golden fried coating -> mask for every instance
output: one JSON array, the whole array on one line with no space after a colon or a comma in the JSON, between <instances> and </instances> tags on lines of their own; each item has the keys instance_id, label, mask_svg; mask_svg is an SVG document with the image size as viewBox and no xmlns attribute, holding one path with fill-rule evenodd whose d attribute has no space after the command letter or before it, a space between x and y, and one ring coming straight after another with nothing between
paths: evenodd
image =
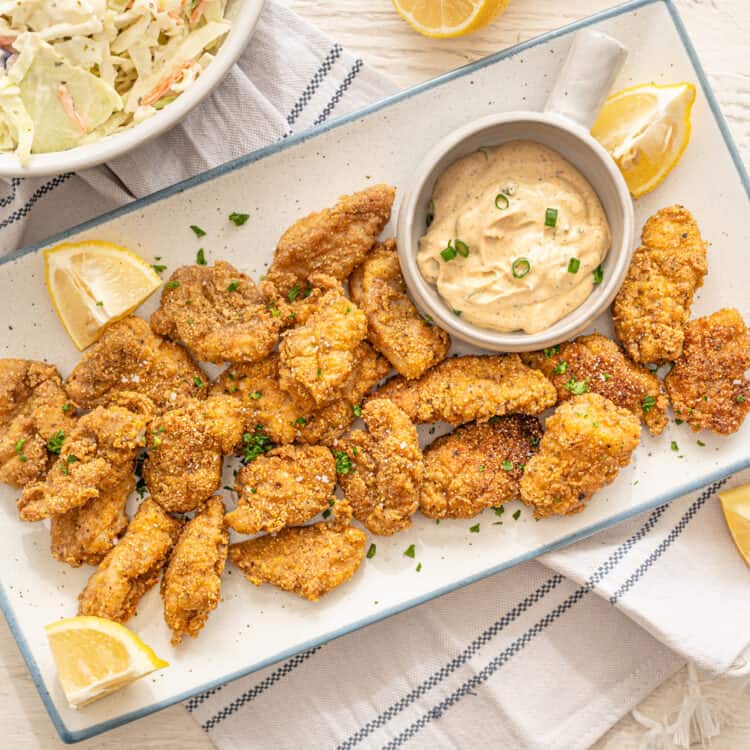
<instances>
[{"instance_id":1,"label":"golden fried coating","mask_svg":"<svg viewBox=\"0 0 750 750\"><path fill-rule=\"evenodd\" d=\"M213 267L196 265L179 267L172 275L163 289L160 308L151 316L151 326L155 332L183 342L198 359L215 363L253 361L266 357L275 347L282 327L282 317L285 311L274 302L269 303L252 279L224 261L217 261Z\"/></svg>"},{"instance_id":2,"label":"golden fried coating","mask_svg":"<svg viewBox=\"0 0 750 750\"><path fill-rule=\"evenodd\" d=\"M127 475L109 491L102 493L82 506L51 518L51 554L58 560L78 568L81 564L98 565L107 553L111 550L128 526L128 517L125 510L128 498L135 487L134 477Z\"/></svg>"},{"instance_id":3,"label":"golden fried coating","mask_svg":"<svg viewBox=\"0 0 750 750\"><path fill-rule=\"evenodd\" d=\"M407 415L392 402L386 399L372 399L362 409L362 417L367 427L367 432L356 430L339 442L334 451L336 457L340 484L356 518L374 534L391 535L411 526L411 517L418 507L423 474L423 460L416 429Z\"/></svg>"},{"instance_id":4,"label":"golden fried coating","mask_svg":"<svg viewBox=\"0 0 750 750\"><path fill-rule=\"evenodd\" d=\"M617 343L599 334L591 334L543 351L521 354L522 361L529 366L539 370L556 386L559 403L569 399L577 392L592 392L600 394L618 406L628 409L645 423L652 435L660 435L667 424L668 398L658 377L643 366L634 363L626 356Z\"/></svg>"},{"instance_id":5,"label":"golden fried coating","mask_svg":"<svg viewBox=\"0 0 750 750\"><path fill-rule=\"evenodd\" d=\"M555 387L539 372L523 365L517 354L505 355L456 357L443 361L417 380L409 381L400 376L391 379L373 393L371 398L387 398L394 402L416 423L443 421L453 424L458 424L470 421L486 421L493 416L500 416L511 413L538 414L557 403Z\"/></svg>"},{"instance_id":6,"label":"golden fried coating","mask_svg":"<svg viewBox=\"0 0 750 750\"><path fill-rule=\"evenodd\" d=\"M147 413L137 414L121 406L98 407L80 418L62 445L58 460L54 463L43 481L32 483L26 487L18 501L19 517L26 521L36 521L81 507L90 501L110 494L131 474L137 449L143 445L143 432L151 415Z\"/></svg>"},{"instance_id":7,"label":"golden fried coating","mask_svg":"<svg viewBox=\"0 0 750 750\"><path fill-rule=\"evenodd\" d=\"M683 206L675 205L661 210L648 219L642 231L641 246L635 251L625 280L614 301L612 309L617 336L633 359L642 363L661 363L674 360L681 355L684 336L683 329L689 317L695 291L700 287L707 272L707 245L701 237L698 226L691 214Z\"/></svg>"},{"instance_id":8,"label":"golden fried coating","mask_svg":"<svg viewBox=\"0 0 750 750\"><path fill-rule=\"evenodd\" d=\"M599 489L614 480L620 468L627 466L640 439L640 422L630 411L617 406L599 394L589 393L574 397L560 405L552 416L546 420L546 431L541 441L538 452L528 463L520 483L521 500L533 508L536 517L571 514L582 511L585 503Z\"/></svg>"},{"instance_id":9,"label":"golden fried coating","mask_svg":"<svg viewBox=\"0 0 750 750\"><path fill-rule=\"evenodd\" d=\"M147 498L139 507L122 539L106 556L89 579L86 586L79 596L79 615L97 616L123 623L134 614L139 600L157 581L172 548L179 536L182 522L167 515L154 500Z\"/></svg>"},{"instance_id":10,"label":"golden fried coating","mask_svg":"<svg viewBox=\"0 0 750 750\"><path fill-rule=\"evenodd\" d=\"M178 645L186 634L196 637L204 626L210 613L219 604L221 589L221 579L228 552L229 534L224 525L224 507L220 497L210 498L200 505L194 517L185 525L173 550L161 582L161 595L163 600L165 621L172 631L171 644Z\"/></svg>"},{"instance_id":11,"label":"golden fried coating","mask_svg":"<svg viewBox=\"0 0 750 750\"><path fill-rule=\"evenodd\" d=\"M394 240L389 240L377 246L351 276L349 285L352 299L363 311L367 317L368 339L379 352L384 355L399 373L409 379L417 378L446 357L451 345L450 336L439 327L429 324L418 311L407 295L406 286L401 272Z\"/></svg>"},{"instance_id":12,"label":"golden fried coating","mask_svg":"<svg viewBox=\"0 0 750 750\"><path fill-rule=\"evenodd\" d=\"M58 443L70 432L75 424L75 405L71 403L63 389L61 380L56 368L45 363L18 359L0 359L0 482L6 482L20 488L42 478L49 467L51 455L59 451Z\"/></svg>"},{"instance_id":13,"label":"golden fried coating","mask_svg":"<svg viewBox=\"0 0 750 750\"><path fill-rule=\"evenodd\" d=\"M199 385L208 379L184 348L154 334L147 321L131 315L106 328L101 338L86 351L66 382L66 389L71 399L84 408L110 405L122 391L137 391L149 397L159 411L181 406L188 398L205 398L205 390Z\"/></svg>"},{"instance_id":14,"label":"golden fried coating","mask_svg":"<svg viewBox=\"0 0 750 750\"><path fill-rule=\"evenodd\" d=\"M366 537L364 532L357 528L340 523L323 522L303 527L286 528L274 535L269 535L230 545L229 557L242 571L249 581L256 585L268 583L315 602L323 595L351 578L364 558Z\"/></svg>"},{"instance_id":15,"label":"golden fried coating","mask_svg":"<svg viewBox=\"0 0 750 750\"><path fill-rule=\"evenodd\" d=\"M519 484L526 464L537 451L542 435L542 430L537 417L519 415L492 418L489 422L471 424L456 428L453 432L435 440L424 452L424 477L420 497L420 511L430 518L471 518L486 508L499 505L520 498Z\"/></svg>"},{"instance_id":16,"label":"golden fried coating","mask_svg":"<svg viewBox=\"0 0 750 750\"><path fill-rule=\"evenodd\" d=\"M354 351L366 336L367 326L365 315L343 293L342 287L336 286L328 289L312 304L297 312L297 326L284 332L279 348L280 361L279 372L281 388L290 394L299 407L311 411L333 401L337 396L338 390L350 375L354 367Z\"/></svg>"},{"instance_id":17,"label":"golden fried coating","mask_svg":"<svg viewBox=\"0 0 750 750\"><path fill-rule=\"evenodd\" d=\"M382 184L378 184L351 195L342 196L335 206L307 216L299 220L282 235L266 278L285 296L296 286L303 286L315 273L324 273L342 282L361 263L390 219L391 209L395 194L395 188Z\"/></svg>"},{"instance_id":18,"label":"golden fried coating","mask_svg":"<svg viewBox=\"0 0 750 750\"><path fill-rule=\"evenodd\" d=\"M165 510L172 512L187 512L193 510L219 488L221 483L222 459L224 454L230 454L243 436L243 418L236 399L218 394L203 401L191 400L180 408L164 413L152 421L149 427L148 442L149 456L143 466L143 477L151 495Z\"/></svg>"},{"instance_id":19,"label":"golden fried coating","mask_svg":"<svg viewBox=\"0 0 750 750\"><path fill-rule=\"evenodd\" d=\"M236 490L238 494L237 508L226 515L226 524L239 533L254 534L261 532L276 532L284 527L302 524L328 508L335 488L336 466L330 451L323 446L296 446L286 445L264 454L242 468L236 479Z\"/></svg>"},{"instance_id":20,"label":"golden fried coating","mask_svg":"<svg viewBox=\"0 0 750 750\"><path fill-rule=\"evenodd\" d=\"M694 431L706 429L725 435L737 432L750 408L750 382L745 374L750 366L750 332L736 309L722 309L709 316L692 320L686 325L683 352L666 378L665 383L676 417L687 422Z\"/></svg>"}]
</instances>

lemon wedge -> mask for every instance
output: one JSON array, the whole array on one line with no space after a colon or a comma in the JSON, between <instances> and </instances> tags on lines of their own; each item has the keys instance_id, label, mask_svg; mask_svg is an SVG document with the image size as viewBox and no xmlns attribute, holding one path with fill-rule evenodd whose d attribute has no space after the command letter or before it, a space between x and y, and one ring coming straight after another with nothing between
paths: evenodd
<instances>
[{"instance_id":1,"label":"lemon wedge","mask_svg":"<svg viewBox=\"0 0 750 750\"><path fill-rule=\"evenodd\" d=\"M110 243L97 241L86 241L78 243L65 243L45 250L46 285L57 314L76 347L81 351L97 339L107 325L131 313L161 285L161 279L154 269L142 258L126 249Z\"/></svg>"},{"instance_id":2,"label":"lemon wedge","mask_svg":"<svg viewBox=\"0 0 750 750\"><path fill-rule=\"evenodd\" d=\"M125 626L103 618L91 616L77 616L60 620L44 627L46 632L62 688L71 707L79 708L107 695L158 669L167 667L168 663L158 658L150 647Z\"/></svg>"},{"instance_id":3,"label":"lemon wedge","mask_svg":"<svg viewBox=\"0 0 750 750\"><path fill-rule=\"evenodd\" d=\"M393 0L394 7L404 20L414 29L425 36L433 38L448 38L462 36L473 32L487 25L505 10L510 0Z\"/></svg>"},{"instance_id":4,"label":"lemon wedge","mask_svg":"<svg viewBox=\"0 0 750 750\"><path fill-rule=\"evenodd\" d=\"M733 540L740 554L748 566L750 566L750 485L744 485L718 494L719 496L726 522Z\"/></svg>"},{"instance_id":5,"label":"lemon wedge","mask_svg":"<svg viewBox=\"0 0 750 750\"><path fill-rule=\"evenodd\" d=\"M618 165L633 196L637 198L655 189L666 177L679 161L689 142L691 130L690 114L697 92L693 84L685 82L672 85L657 85L652 83L628 88L611 95L605 102L592 129L592 134L610 153Z\"/></svg>"}]
</instances>

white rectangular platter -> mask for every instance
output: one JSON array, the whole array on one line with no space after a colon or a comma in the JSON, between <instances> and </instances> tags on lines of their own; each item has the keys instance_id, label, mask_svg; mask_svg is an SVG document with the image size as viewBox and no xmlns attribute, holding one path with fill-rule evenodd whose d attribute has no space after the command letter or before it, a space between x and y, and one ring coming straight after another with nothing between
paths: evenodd
<instances>
[{"instance_id":1,"label":"white rectangular platter","mask_svg":"<svg viewBox=\"0 0 750 750\"><path fill-rule=\"evenodd\" d=\"M750 300L746 287L750 184L689 41L672 5L665 0L638 0L544 36L417 87L354 114L286 140L49 240L99 238L126 245L147 258L161 256L170 269L193 262L199 245L188 226L199 223L208 233L200 242L210 259L224 258L257 278L267 265L280 233L300 216L334 202L338 196L380 181L402 186L423 154L441 137L467 121L499 110L540 109L576 30L588 26L603 30L627 44L631 54L615 88L646 82L694 81L698 89L691 143L680 164L659 189L636 202L637 227L656 209L679 201L693 211L710 246L710 272L696 302L694 314L704 314L724 306L735 306L750 320ZM198 638L172 649L157 590L149 591L129 625L172 666L79 712L68 709L56 679L42 626L76 611L76 598L92 569L66 567L50 558L47 524L23 524L15 518L15 491L0 485L0 536L4 550L0 602L60 736L67 742L82 740L516 564L572 542L750 465L750 423L729 439L702 434L703 448L686 426L671 425L658 441L645 435L631 465L579 515L536 522L520 504L509 503L501 526L490 510L477 520L435 523L417 514L411 529L392 538L377 538L377 555L363 564L353 580L315 605L270 587L251 587L236 570L224 577L223 601ZM0 269L0 356L50 360L67 375L78 356L55 316L44 287L41 245L5 261ZM226 218L231 211L249 211L252 220L236 229ZM609 332L610 321L602 318L596 329ZM148 315L156 304L152 299L140 313ZM402 553L414 543L415 560ZM480 520L482 533L468 532Z\"/></svg>"}]
</instances>

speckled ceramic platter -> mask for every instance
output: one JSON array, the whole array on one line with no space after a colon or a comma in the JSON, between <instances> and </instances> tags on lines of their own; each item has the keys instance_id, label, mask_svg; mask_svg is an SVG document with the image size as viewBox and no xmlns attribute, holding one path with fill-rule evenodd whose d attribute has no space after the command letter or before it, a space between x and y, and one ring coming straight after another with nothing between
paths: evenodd
<instances>
[{"instance_id":1,"label":"speckled ceramic platter","mask_svg":"<svg viewBox=\"0 0 750 750\"><path fill-rule=\"evenodd\" d=\"M636 203L637 226L658 208L680 201L693 211L710 246L710 273L695 305L697 315L732 304L750 319L746 279L750 226L747 221L750 184L691 45L672 5L664 0L638 0L544 36L424 84L320 128L293 137L65 233L64 239L99 238L126 245L148 258L159 255L170 269L194 261L198 244L188 225L200 224L208 234L200 241L210 259L225 258L256 277L264 271L280 233L301 215L333 203L338 196L379 181L402 185L421 157L439 138L468 120L501 110L541 108L575 31L588 25L606 31L627 45L631 53L616 88L649 81L668 83L689 80L698 86L691 143L682 161L661 187ZM76 597L92 570L68 568L50 558L47 524L23 524L16 519L14 490L0 485L0 532L3 548L0 601L50 714L64 741L77 741L158 710L170 704L600 530L750 464L750 423L730 438L702 435L703 447L685 425L672 424L659 440L646 435L630 466L579 515L535 523L528 510L508 505L503 525L492 525L491 510L481 519L481 534L468 531L475 521L434 522L417 515L412 529L391 538L377 538L377 555L364 563L352 581L315 605L269 587L254 588L237 573L225 574L223 600L198 638L172 649L157 590L149 591L129 625L172 666L79 712L69 710L57 682L42 626L76 611ZM78 356L55 316L44 287L41 246L26 249L0 266L0 357L48 358L68 374ZM251 221L239 229L226 220L231 210L251 213ZM608 333L611 321L603 317L595 327ZM414 543L415 560L402 555ZM151 300L140 313L147 315L156 303Z\"/></svg>"}]
</instances>

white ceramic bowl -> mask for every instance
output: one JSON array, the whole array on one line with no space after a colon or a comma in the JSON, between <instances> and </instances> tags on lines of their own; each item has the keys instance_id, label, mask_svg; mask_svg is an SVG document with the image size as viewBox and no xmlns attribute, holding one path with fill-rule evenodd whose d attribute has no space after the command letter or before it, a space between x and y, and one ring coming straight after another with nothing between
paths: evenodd
<instances>
[{"instance_id":1,"label":"white ceramic bowl","mask_svg":"<svg viewBox=\"0 0 750 750\"><path fill-rule=\"evenodd\" d=\"M215 58L194 84L174 101L146 120L124 131L106 137L98 141L62 151L33 155L23 167L13 153L0 153L0 177L18 177L47 176L89 168L121 155L162 134L180 121L219 85L226 74L245 48L258 22L265 0L228 0L226 15L232 23L232 28L219 49Z\"/></svg>"}]
</instances>

